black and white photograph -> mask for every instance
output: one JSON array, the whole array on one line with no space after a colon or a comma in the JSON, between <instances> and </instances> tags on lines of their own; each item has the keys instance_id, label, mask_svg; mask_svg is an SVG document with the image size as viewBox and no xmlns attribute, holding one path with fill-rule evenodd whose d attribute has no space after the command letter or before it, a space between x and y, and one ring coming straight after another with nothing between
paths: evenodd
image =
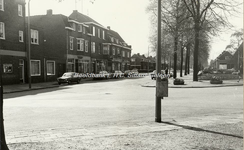
<instances>
[{"instance_id":1,"label":"black and white photograph","mask_svg":"<svg viewBox=\"0 0 244 150\"><path fill-rule=\"evenodd\" d=\"M0 150L243 150L243 24L243 10L244 6L242 0L0 0Z\"/></svg>"}]
</instances>

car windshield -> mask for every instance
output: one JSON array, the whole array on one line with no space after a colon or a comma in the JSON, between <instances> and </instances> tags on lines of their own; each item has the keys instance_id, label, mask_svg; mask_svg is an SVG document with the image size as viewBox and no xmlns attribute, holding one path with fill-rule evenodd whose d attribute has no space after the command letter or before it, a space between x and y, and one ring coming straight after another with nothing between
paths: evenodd
<instances>
[{"instance_id":1,"label":"car windshield","mask_svg":"<svg viewBox=\"0 0 244 150\"><path fill-rule=\"evenodd\" d=\"M65 73L64 72L63 77L71 77L73 73Z\"/></svg>"}]
</instances>

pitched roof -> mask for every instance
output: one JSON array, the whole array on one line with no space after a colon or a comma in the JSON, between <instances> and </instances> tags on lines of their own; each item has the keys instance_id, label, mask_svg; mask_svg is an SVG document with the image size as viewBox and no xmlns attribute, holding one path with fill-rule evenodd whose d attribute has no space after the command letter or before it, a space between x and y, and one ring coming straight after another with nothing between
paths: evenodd
<instances>
[{"instance_id":1,"label":"pitched roof","mask_svg":"<svg viewBox=\"0 0 244 150\"><path fill-rule=\"evenodd\" d=\"M70 18L71 18L80 22L92 22L101 26L102 26L102 25L93 19L88 16L85 15L81 13L76 10L75 9L69 17Z\"/></svg>"}]
</instances>

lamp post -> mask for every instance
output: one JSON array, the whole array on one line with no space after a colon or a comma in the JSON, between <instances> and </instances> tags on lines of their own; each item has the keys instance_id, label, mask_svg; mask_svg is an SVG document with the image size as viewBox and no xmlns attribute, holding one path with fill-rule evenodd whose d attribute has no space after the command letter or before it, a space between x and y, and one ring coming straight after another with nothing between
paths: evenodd
<instances>
[{"instance_id":1,"label":"lamp post","mask_svg":"<svg viewBox=\"0 0 244 150\"><path fill-rule=\"evenodd\" d=\"M28 77L29 89L31 89L31 63L30 61L31 57L30 59L31 53L31 48L30 44L31 42L31 38L30 34L31 36L30 23L30 1L32 0L28 0L28 19L27 26L28 40L28 54L27 58L28 70Z\"/></svg>"},{"instance_id":2,"label":"lamp post","mask_svg":"<svg viewBox=\"0 0 244 150\"><path fill-rule=\"evenodd\" d=\"M157 74L161 74L161 0L158 0L158 36L157 47L158 45L157 49L156 66L156 72ZM156 106L155 111L155 121L157 122L161 122L161 97L157 96L158 94L159 86L161 78L158 76L156 76L156 99L155 108Z\"/></svg>"}]
</instances>

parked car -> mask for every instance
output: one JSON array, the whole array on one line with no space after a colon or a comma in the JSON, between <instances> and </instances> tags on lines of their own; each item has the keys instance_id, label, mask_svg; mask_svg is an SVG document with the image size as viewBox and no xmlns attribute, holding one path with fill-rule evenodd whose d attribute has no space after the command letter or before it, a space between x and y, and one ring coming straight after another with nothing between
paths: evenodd
<instances>
[{"instance_id":1,"label":"parked car","mask_svg":"<svg viewBox=\"0 0 244 150\"><path fill-rule=\"evenodd\" d=\"M131 69L131 74L134 75L138 75L139 73L137 69L133 69L132 71Z\"/></svg>"},{"instance_id":2,"label":"parked car","mask_svg":"<svg viewBox=\"0 0 244 150\"><path fill-rule=\"evenodd\" d=\"M100 71L99 73L94 75L93 79L106 79L110 78L111 75L106 71Z\"/></svg>"},{"instance_id":3,"label":"parked car","mask_svg":"<svg viewBox=\"0 0 244 150\"><path fill-rule=\"evenodd\" d=\"M124 77L124 73L121 71L113 71L115 72L110 74L110 78L123 78Z\"/></svg>"},{"instance_id":4,"label":"parked car","mask_svg":"<svg viewBox=\"0 0 244 150\"><path fill-rule=\"evenodd\" d=\"M124 73L124 77L127 77L131 75L132 74L131 70L126 70Z\"/></svg>"},{"instance_id":5,"label":"parked car","mask_svg":"<svg viewBox=\"0 0 244 150\"><path fill-rule=\"evenodd\" d=\"M156 79L156 73L157 75L156 70L155 70L150 74L151 76L152 81L153 80ZM162 78L165 74L165 70L161 70L161 76Z\"/></svg>"},{"instance_id":6,"label":"parked car","mask_svg":"<svg viewBox=\"0 0 244 150\"><path fill-rule=\"evenodd\" d=\"M57 78L57 81L59 85L63 83L68 83L69 84L74 82L79 83L80 83L81 77L80 79L79 73L73 72L68 72L64 73L61 77Z\"/></svg>"}]
</instances>

